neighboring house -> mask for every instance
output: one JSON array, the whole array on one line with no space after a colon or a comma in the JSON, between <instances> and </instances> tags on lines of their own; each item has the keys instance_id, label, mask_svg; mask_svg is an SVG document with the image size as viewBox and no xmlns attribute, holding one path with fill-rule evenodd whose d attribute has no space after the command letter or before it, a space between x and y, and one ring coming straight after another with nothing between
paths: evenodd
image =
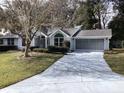
<instances>
[{"instance_id":1,"label":"neighboring house","mask_svg":"<svg viewBox=\"0 0 124 93\"><path fill-rule=\"evenodd\" d=\"M18 47L22 45L20 40L22 39L18 37L20 36L12 34L8 32L2 33L4 32L0 32L0 46L18 46L16 47L20 48Z\"/></svg>"},{"instance_id":2,"label":"neighboring house","mask_svg":"<svg viewBox=\"0 0 124 93\"><path fill-rule=\"evenodd\" d=\"M65 29L55 28L54 29L50 29L43 31L38 31L36 34L36 35L32 41L31 46L34 47L47 48L49 46L62 46L64 41L66 41L64 40L70 41L70 50L82 49L101 50L109 50L109 40L110 40L112 36L112 31L110 29L98 30L100 29L94 30L81 30L77 28L69 28ZM23 48L22 39L18 37L20 36L9 34L11 33L9 33L1 37L0 38L0 44L7 45L14 45L18 47L20 49L22 49Z\"/></svg>"}]
</instances>

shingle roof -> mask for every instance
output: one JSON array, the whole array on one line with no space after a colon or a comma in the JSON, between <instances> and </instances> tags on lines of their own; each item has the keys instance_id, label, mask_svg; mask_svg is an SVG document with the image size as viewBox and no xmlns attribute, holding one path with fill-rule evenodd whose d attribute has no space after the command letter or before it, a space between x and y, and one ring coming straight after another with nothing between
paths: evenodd
<instances>
[{"instance_id":1,"label":"shingle roof","mask_svg":"<svg viewBox=\"0 0 124 93\"><path fill-rule=\"evenodd\" d=\"M84 37L88 36L97 37L99 36L104 37L110 37L111 38L112 37L112 33L111 29L105 29L101 30L97 29L98 30L94 29L96 30L82 30L78 32L75 36L76 37Z\"/></svg>"},{"instance_id":2,"label":"shingle roof","mask_svg":"<svg viewBox=\"0 0 124 93\"><path fill-rule=\"evenodd\" d=\"M18 35L15 35L11 33L3 33L5 34L1 33L0 34L0 38L18 38Z\"/></svg>"},{"instance_id":3,"label":"shingle roof","mask_svg":"<svg viewBox=\"0 0 124 93\"><path fill-rule=\"evenodd\" d=\"M64 31L69 34L71 35L69 36L72 36L77 32L79 31L79 28L65 28Z\"/></svg>"},{"instance_id":4,"label":"shingle roof","mask_svg":"<svg viewBox=\"0 0 124 93\"><path fill-rule=\"evenodd\" d=\"M44 34L48 36L55 32L60 30L67 34L67 35L72 36L80 29L76 28L62 28L64 29L58 28L51 28L53 29L49 29L46 31L42 31Z\"/></svg>"}]
</instances>

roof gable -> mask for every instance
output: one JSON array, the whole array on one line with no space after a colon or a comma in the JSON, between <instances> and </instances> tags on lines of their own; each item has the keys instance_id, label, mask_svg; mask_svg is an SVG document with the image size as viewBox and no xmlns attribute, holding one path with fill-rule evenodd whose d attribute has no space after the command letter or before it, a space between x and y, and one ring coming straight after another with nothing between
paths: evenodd
<instances>
[{"instance_id":1,"label":"roof gable","mask_svg":"<svg viewBox=\"0 0 124 93\"><path fill-rule=\"evenodd\" d=\"M79 28L61 28L57 27L59 28L52 28L50 29L49 27L47 31L42 31L45 35L50 36L50 35L55 33L57 31L63 31L61 32L69 36L73 36L76 32L77 34L77 30L78 32Z\"/></svg>"},{"instance_id":2,"label":"roof gable","mask_svg":"<svg viewBox=\"0 0 124 93\"><path fill-rule=\"evenodd\" d=\"M49 35L49 37L50 37L59 32L60 33L64 34L65 36L69 37L71 36L62 30L58 30L54 32Z\"/></svg>"}]
</instances>

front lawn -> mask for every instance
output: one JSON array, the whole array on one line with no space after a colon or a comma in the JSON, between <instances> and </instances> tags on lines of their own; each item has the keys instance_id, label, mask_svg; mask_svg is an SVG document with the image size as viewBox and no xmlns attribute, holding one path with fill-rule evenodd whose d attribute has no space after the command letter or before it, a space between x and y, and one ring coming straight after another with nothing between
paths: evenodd
<instances>
[{"instance_id":1,"label":"front lawn","mask_svg":"<svg viewBox=\"0 0 124 93\"><path fill-rule=\"evenodd\" d=\"M21 57L18 57L22 55L22 52L17 52L17 51L15 52L8 52L0 53L0 88L3 88L7 86L18 82L25 79L42 72L50 66L56 61L64 55L61 54L57 54L41 53L34 53L35 56L34 56L30 58L25 59Z\"/></svg>"},{"instance_id":2,"label":"front lawn","mask_svg":"<svg viewBox=\"0 0 124 93\"><path fill-rule=\"evenodd\" d=\"M107 51L105 52L105 56L104 56L107 62L113 71L117 73L122 74L124 75L124 49L114 49L111 51Z\"/></svg>"}]
</instances>

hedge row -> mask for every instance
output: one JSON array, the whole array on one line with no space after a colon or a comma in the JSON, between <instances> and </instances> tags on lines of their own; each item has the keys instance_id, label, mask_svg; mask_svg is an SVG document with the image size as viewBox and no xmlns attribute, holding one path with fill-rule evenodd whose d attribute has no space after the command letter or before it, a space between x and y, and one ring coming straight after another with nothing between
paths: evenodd
<instances>
[{"instance_id":1,"label":"hedge row","mask_svg":"<svg viewBox=\"0 0 124 93\"><path fill-rule=\"evenodd\" d=\"M69 50L69 48L65 47L61 47L53 46L49 46L48 49L49 52L56 52L67 53Z\"/></svg>"},{"instance_id":2,"label":"hedge row","mask_svg":"<svg viewBox=\"0 0 124 93\"><path fill-rule=\"evenodd\" d=\"M4 51L13 50L17 50L17 46L0 46L0 51Z\"/></svg>"},{"instance_id":3,"label":"hedge row","mask_svg":"<svg viewBox=\"0 0 124 93\"><path fill-rule=\"evenodd\" d=\"M36 48L32 50L35 52L37 52L48 53L48 49L42 48Z\"/></svg>"},{"instance_id":4,"label":"hedge row","mask_svg":"<svg viewBox=\"0 0 124 93\"><path fill-rule=\"evenodd\" d=\"M40 48L35 48L31 51L37 52L48 53L53 53L58 52L63 53L63 54L68 52L69 50L69 48L65 47L59 47L53 46L49 46L48 49Z\"/></svg>"},{"instance_id":5,"label":"hedge row","mask_svg":"<svg viewBox=\"0 0 124 93\"><path fill-rule=\"evenodd\" d=\"M45 53L52 52L50 53L57 52L66 53L70 50L69 49L68 47L61 47L53 46L49 46L48 49L40 48L35 47L31 48L31 51L37 52L41 52ZM17 46L0 46L0 51L4 51L13 50L17 50L18 49Z\"/></svg>"}]
</instances>

